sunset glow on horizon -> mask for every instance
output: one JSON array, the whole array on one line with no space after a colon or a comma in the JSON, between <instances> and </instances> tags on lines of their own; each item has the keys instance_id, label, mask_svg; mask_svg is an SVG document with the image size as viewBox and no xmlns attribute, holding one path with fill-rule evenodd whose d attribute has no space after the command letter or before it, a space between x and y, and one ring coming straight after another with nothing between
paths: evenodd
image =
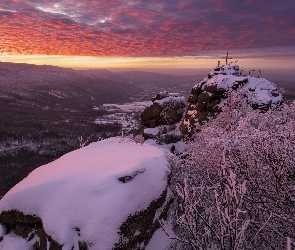
<instances>
[{"instance_id":1,"label":"sunset glow on horizon","mask_svg":"<svg viewBox=\"0 0 295 250\"><path fill-rule=\"evenodd\" d=\"M216 66L220 60L223 64L225 60L221 57L189 58L184 57L178 58L157 58L153 57L149 58L113 57L98 57L76 56L58 56L36 55L21 55L19 56L2 56L0 61L16 63L24 63L40 65L48 65L57 66L65 68L71 68L79 70L86 69L101 69L118 70L123 69L145 70L178 74L183 70L184 74L190 70L191 74L194 74L192 70L195 69L210 69ZM242 58L237 60L237 58L230 60L234 62L238 60L237 64L238 64L242 67L249 69L284 69L291 70L295 68L295 61L291 58L273 58L269 59L261 58L255 58L255 60L248 58ZM173 69L178 69L178 71L173 72Z\"/></svg>"},{"instance_id":2,"label":"sunset glow on horizon","mask_svg":"<svg viewBox=\"0 0 295 250\"><path fill-rule=\"evenodd\" d=\"M2 0L0 4L1 32L0 43L1 61L56 65L61 67L82 68L189 68L197 67L210 69L227 51L236 60L241 60L248 65L255 63L264 67L294 67L295 57L295 23L293 19L295 4L294 0L286 0L282 3L275 0L249 0L245 1L225 0L172 0L168 2L156 0L147 1L139 0L103 0L99 1L43 0Z\"/></svg>"}]
</instances>

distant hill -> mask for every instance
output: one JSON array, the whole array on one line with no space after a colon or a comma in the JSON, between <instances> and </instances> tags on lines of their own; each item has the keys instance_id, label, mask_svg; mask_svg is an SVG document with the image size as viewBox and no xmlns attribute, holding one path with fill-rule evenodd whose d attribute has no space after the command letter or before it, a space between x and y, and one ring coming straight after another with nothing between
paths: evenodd
<instances>
[{"instance_id":1,"label":"distant hill","mask_svg":"<svg viewBox=\"0 0 295 250\"><path fill-rule=\"evenodd\" d=\"M19 64L0 62L0 192L0 196L35 168L51 161L70 151L79 148L78 136L83 136L84 140L95 141L99 139L120 134L122 125L117 123L104 125L95 123L96 119L108 112L93 108L106 103L124 103L128 102L150 100L153 95L168 88L172 91L178 92L189 91L191 86L195 84L195 77L175 76L149 72L113 72L106 70L76 70L44 65L40 66L27 64Z\"/></svg>"}]
</instances>

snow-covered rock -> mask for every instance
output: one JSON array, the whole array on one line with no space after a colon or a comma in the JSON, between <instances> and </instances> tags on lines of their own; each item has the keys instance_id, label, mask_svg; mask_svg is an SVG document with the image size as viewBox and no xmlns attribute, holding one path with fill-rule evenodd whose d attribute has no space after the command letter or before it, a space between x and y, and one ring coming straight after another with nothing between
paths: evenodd
<instances>
[{"instance_id":1,"label":"snow-covered rock","mask_svg":"<svg viewBox=\"0 0 295 250\"><path fill-rule=\"evenodd\" d=\"M177 130L176 124L172 124L174 125L166 125L158 126L154 128L148 128L144 129L143 136L146 139L153 139L158 140L161 144L175 143L181 140L182 139L182 135L180 131Z\"/></svg>"},{"instance_id":2,"label":"snow-covered rock","mask_svg":"<svg viewBox=\"0 0 295 250\"><path fill-rule=\"evenodd\" d=\"M53 162L36 169L7 193L0 202L0 237L4 237L0 243L0 249L14 241L21 245L25 242L17 240L18 235L27 240L27 249L31 249L33 243L40 249L61 249L66 250L77 249L144 249L159 226L156 218L163 219L167 216L167 206L170 195L168 187L168 178L170 171L166 151L147 144L137 144L120 138L101 141L67 154Z\"/></svg>"},{"instance_id":3,"label":"snow-covered rock","mask_svg":"<svg viewBox=\"0 0 295 250\"><path fill-rule=\"evenodd\" d=\"M141 121L142 125L146 126L142 134L145 139L149 141L149 144L158 145L168 145L170 150L174 153L178 150L175 150L176 144L178 142L182 139L183 135L178 128L178 124L181 120L187 106L187 103L184 97L177 93L170 93L167 91L158 93L155 97L152 98L153 103L144 110L141 114ZM166 146L163 148L167 148Z\"/></svg>"},{"instance_id":4,"label":"snow-covered rock","mask_svg":"<svg viewBox=\"0 0 295 250\"><path fill-rule=\"evenodd\" d=\"M231 94L234 91L238 92L242 91L247 105L253 109L258 109L265 111L271 108L279 108L282 104L282 96L275 84L263 78L259 78L248 76L242 76L239 66L235 65L236 66L217 67L211 71L205 79L192 88L190 97L188 98L189 105L182 123L180 129L183 134L192 134L195 130L196 124L202 125L210 119L208 118L215 118L222 110L223 106L229 103Z\"/></svg>"},{"instance_id":5,"label":"snow-covered rock","mask_svg":"<svg viewBox=\"0 0 295 250\"><path fill-rule=\"evenodd\" d=\"M158 93L152 100L153 104L145 108L141 115L141 124L149 128L153 128L162 125L169 125L177 123L181 120L186 107L186 101L184 97L177 93L169 93L166 91Z\"/></svg>"}]
</instances>

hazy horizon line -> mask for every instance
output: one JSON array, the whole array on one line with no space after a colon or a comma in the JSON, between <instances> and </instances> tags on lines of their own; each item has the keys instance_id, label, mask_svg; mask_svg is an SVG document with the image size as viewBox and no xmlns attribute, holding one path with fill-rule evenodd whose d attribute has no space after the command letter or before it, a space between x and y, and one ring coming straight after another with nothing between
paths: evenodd
<instances>
[{"instance_id":1,"label":"hazy horizon line","mask_svg":"<svg viewBox=\"0 0 295 250\"><path fill-rule=\"evenodd\" d=\"M40 64L29 62L16 62L4 61L0 61L0 63L23 64L27 65L42 66L48 66L61 68L66 69L71 69L79 71L84 70L108 70L112 72L140 71L159 73L172 75L195 76L193 75L205 74L217 66L217 64L212 67L206 66L208 67L202 67L198 66L192 67L167 67L169 66L161 67L105 67L73 67L65 65L42 64ZM251 67L253 68L243 68L246 70L254 70L252 69L258 70L260 69L265 72L272 73L280 73L278 72L294 73L295 78L295 74L294 69L290 68L279 68L275 67L261 68L257 68ZM236 64L241 66L238 63Z\"/></svg>"}]
</instances>

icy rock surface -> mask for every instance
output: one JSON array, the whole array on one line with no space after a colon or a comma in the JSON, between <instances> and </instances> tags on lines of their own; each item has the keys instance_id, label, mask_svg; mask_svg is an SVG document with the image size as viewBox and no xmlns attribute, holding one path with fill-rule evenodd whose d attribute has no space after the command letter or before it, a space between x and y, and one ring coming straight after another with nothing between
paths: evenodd
<instances>
[{"instance_id":1,"label":"icy rock surface","mask_svg":"<svg viewBox=\"0 0 295 250\"><path fill-rule=\"evenodd\" d=\"M158 227L151 230L152 225L147 225L149 238L143 238L146 233L144 226L136 230L133 215L140 221L149 218L144 223L157 221L153 215L163 216L159 211L160 207L164 204L167 196L167 178L170 172L167 156L165 151L150 145L144 145L120 139L110 139L95 143L67 154L53 162L36 169L7 193L0 202L0 232L3 237L0 247L4 244L12 244L17 237L10 240L11 235L5 235L5 228L13 220L20 220L24 226L27 219L37 228L30 233L14 224L8 226L23 237L27 236L30 240L38 238L39 226L43 226L44 234L39 236L44 240L36 243L50 250L49 245L57 245L56 249L75 249L111 249L116 245L117 249L137 249L141 240L147 243L141 243L143 249ZM126 235L139 238L139 242L131 242ZM16 244L24 244L18 240ZM144 211L149 211L149 214L144 214ZM130 224L126 224L130 220Z\"/></svg>"},{"instance_id":2,"label":"icy rock surface","mask_svg":"<svg viewBox=\"0 0 295 250\"><path fill-rule=\"evenodd\" d=\"M271 108L279 108L282 104L282 96L275 84L263 78L259 78L250 76L242 76L242 72L236 64L235 66L217 67L211 71L205 79L192 88L190 97L188 99L189 105L182 123L180 127L181 132L186 135L193 133L197 124L203 125L206 122L212 117L216 117L221 112L224 105L228 104L230 100L230 96L233 91L237 92L242 91L247 105L253 109L258 109L265 111Z\"/></svg>"}]
</instances>

